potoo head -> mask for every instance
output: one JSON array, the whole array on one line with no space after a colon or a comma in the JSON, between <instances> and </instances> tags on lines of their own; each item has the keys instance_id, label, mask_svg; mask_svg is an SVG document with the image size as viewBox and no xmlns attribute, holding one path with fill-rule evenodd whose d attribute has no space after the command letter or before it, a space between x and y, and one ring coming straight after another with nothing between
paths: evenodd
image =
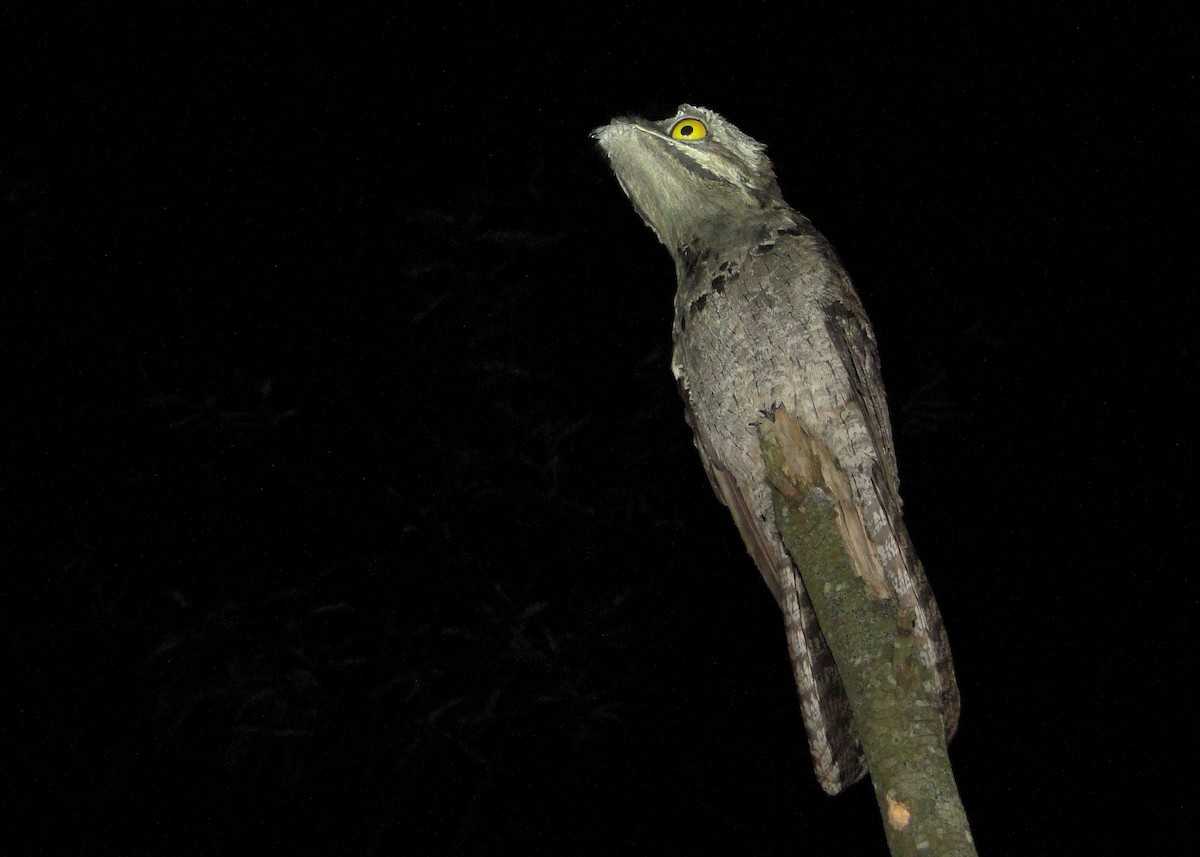
<instances>
[{"instance_id":1,"label":"potoo head","mask_svg":"<svg viewBox=\"0 0 1200 857\"><path fill-rule=\"evenodd\" d=\"M621 186L642 218L672 252L699 236L740 233L761 223L765 214L785 207L764 146L709 109L683 104L672 118L656 122L633 117L621 117L593 131Z\"/></svg>"}]
</instances>

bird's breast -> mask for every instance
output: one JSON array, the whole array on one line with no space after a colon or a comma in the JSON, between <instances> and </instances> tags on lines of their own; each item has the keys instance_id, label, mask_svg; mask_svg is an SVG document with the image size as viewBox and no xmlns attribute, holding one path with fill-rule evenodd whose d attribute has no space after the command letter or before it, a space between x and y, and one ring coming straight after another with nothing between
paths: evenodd
<instances>
[{"instance_id":1,"label":"bird's breast","mask_svg":"<svg viewBox=\"0 0 1200 857\"><path fill-rule=\"evenodd\" d=\"M721 463L739 478L762 480L762 467L758 451L757 423L776 405L783 405L800 420L805 429L840 446L848 424L862 423L853 402L852 386L829 330L822 268L807 256L799 260L766 252L723 257L716 253L700 260L681 282L676 301L673 368L694 419L710 440Z\"/></svg>"}]
</instances>

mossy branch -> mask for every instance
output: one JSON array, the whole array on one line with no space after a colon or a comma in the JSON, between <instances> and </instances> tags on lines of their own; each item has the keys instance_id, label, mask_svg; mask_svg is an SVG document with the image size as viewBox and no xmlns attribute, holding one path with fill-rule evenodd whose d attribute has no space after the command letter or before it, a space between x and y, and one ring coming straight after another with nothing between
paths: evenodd
<instances>
[{"instance_id":1,"label":"mossy branch","mask_svg":"<svg viewBox=\"0 0 1200 857\"><path fill-rule=\"evenodd\" d=\"M893 857L976 857L976 852L951 769L938 698L926 667L914 653L914 615L902 607L875 564L863 561L853 505L844 475L839 471L829 450L808 434L784 408L776 408L772 419L763 420L758 430L768 479L773 488L776 520L815 609L817 619L842 676L862 744Z\"/></svg>"}]
</instances>

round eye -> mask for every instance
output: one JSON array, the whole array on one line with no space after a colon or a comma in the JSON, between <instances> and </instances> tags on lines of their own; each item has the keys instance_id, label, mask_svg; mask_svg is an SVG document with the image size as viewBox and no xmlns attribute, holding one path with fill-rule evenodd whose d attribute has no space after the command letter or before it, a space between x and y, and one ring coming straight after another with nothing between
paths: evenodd
<instances>
[{"instance_id":1,"label":"round eye","mask_svg":"<svg viewBox=\"0 0 1200 857\"><path fill-rule=\"evenodd\" d=\"M679 121L673 125L670 131L670 136L675 139L680 140L696 140L701 139L707 136L707 128L703 122L694 118L687 118Z\"/></svg>"}]
</instances>

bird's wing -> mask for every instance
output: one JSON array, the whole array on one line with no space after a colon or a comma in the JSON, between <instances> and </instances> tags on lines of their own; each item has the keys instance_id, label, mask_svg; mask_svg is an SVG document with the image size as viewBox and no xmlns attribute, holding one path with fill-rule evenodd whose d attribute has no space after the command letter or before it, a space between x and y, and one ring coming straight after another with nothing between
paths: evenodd
<instances>
[{"instance_id":1,"label":"bird's wing","mask_svg":"<svg viewBox=\"0 0 1200 857\"><path fill-rule=\"evenodd\" d=\"M837 460L837 455L830 455L831 486L842 493L838 498L847 551L865 581L878 580L914 614L918 655L937 680L948 741L957 727L960 704L947 635L933 594L902 519L897 466L876 341L863 306L835 251L807 219L797 215L797 229L779 235L777 243L754 254L753 260L780 289L799 289L798 275L809 289L819 285L824 324L832 349L841 361L847 383L840 393L847 411L860 414L871 449L869 473L861 473L862 458L855 462ZM813 270L814 253L821 260L819 277L797 272ZM833 447L832 438L816 438Z\"/></svg>"},{"instance_id":2,"label":"bird's wing","mask_svg":"<svg viewBox=\"0 0 1200 857\"><path fill-rule=\"evenodd\" d=\"M784 552L778 536L767 532L764 522L754 513L749 493L720 463L705 433L694 418L685 390L684 397L687 420L694 432L696 445L715 493L729 509L748 551L783 612L789 655L800 699L810 751L818 781L827 794L836 794L863 777L866 771L862 750L857 738L851 708L834 659L821 632L810 600L791 561Z\"/></svg>"},{"instance_id":3,"label":"bird's wing","mask_svg":"<svg viewBox=\"0 0 1200 857\"><path fill-rule=\"evenodd\" d=\"M839 274L831 284L830 304L826 314L826 325L850 381L853 396L865 420L876 454L876 463L867 485L856 488L857 516L871 545L877 546L875 552L891 590L903 599L909 594L918 628L922 659L938 679L947 741L953 736L958 724L960 702L947 635L932 591L902 519L898 476L890 420L882 381L876 341L858 295L834 255L833 260Z\"/></svg>"}]
</instances>

